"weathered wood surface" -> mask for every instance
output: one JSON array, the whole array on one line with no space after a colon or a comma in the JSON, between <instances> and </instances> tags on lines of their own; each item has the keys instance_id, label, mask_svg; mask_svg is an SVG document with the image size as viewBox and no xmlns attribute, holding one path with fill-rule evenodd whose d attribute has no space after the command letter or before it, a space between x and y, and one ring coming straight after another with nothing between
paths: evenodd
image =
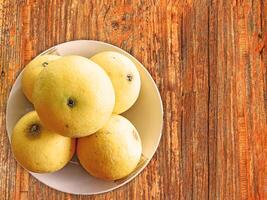
<instances>
[{"instance_id":1,"label":"weathered wood surface","mask_svg":"<svg viewBox=\"0 0 267 200\"><path fill-rule=\"evenodd\" d=\"M267 84L267 0L245 0L241 1L229 0L220 1L212 0L187 1L157 0L94 1L78 0L61 1L57 0L28 1L20 0L0 0L0 149L0 199L50 199L174 199L267 199ZM161 92L165 111L163 136L159 148L147 168L134 180L125 186L106 194L94 196L78 196L66 194L51 189L39 182L17 165L12 155L6 132L5 121L5 111L8 94L17 76L28 61L42 51L56 44L77 39L90 39L104 41L118 46L129 52L143 63L152 75Z\"/></svg>"}]
</instances>

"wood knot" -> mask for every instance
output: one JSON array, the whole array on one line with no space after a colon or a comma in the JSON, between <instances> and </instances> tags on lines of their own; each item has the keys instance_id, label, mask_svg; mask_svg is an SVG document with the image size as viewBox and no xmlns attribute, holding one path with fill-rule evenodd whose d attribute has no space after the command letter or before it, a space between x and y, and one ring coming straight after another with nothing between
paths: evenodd
<instances>
[{"instance_id":1,"label":"wood knot","mask_svg":"<svg viewBox=\"0 0 267 200\"><path fill-rule=\"evenodd\" d=\"M119 25L117 21L113 21L112 23L111 21L111 25L114 30L115 30L119 29Z\"/></svg>"}]
</instances>

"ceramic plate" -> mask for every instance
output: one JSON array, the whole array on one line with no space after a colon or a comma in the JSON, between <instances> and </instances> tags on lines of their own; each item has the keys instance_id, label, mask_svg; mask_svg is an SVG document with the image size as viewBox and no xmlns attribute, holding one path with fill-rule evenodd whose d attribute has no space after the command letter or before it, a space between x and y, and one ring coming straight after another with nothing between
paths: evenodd
<instances>
[{"instance_id":1,"label":"ceramic plate","mask_svg":"<svg viewBox=\"0 0 267 200\"><path fill-rule=\"evenodd\" d=\"M139 132L142 141L143 153L142 158L135 171L127 177L123 179L115 181L105 181L94 177L88 174L79 164L75 156L64 168L56 172L47 174L30 173L37 179L43 183L57 190L64 192L75 194L82 194L86 195L104 193L120 187L130 181L144 169L157 149L162 134L163 118L163 109L160 95L155 83L149 73L141 63L132 56L123 50L115 46L103 42L88 40L78 40L57 45L40 54L77 55L88 57L88 58L99 52L110 50L119 52L127 56L136 64L141 76L141 88L140 95L134 105L129 110L122 114L132 122ZM22 116L33 109L32 105L25 97L22 92L21 85L21 72L15 82L10 93L7 104L6 117L6 122L7 132L10 139L14 125Z\"/></svg>"}]
</instances>

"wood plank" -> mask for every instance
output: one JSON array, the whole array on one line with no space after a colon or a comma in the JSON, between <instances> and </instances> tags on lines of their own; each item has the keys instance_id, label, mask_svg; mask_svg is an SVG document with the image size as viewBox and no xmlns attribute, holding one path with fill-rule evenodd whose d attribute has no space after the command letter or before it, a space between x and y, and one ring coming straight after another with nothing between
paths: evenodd
<instances>
[{"instance_id":1,"label":"wood plank","mask_svg":"<svg viewBox=\"0 0 267 200\"><path fill-rule=\"evenodd\" d=\"M266 166L267 150L267 76L266 72L267 60L267 0L224 1L208 0L203 1L191 0L176 1L172 0L153 0L121 1L49 0L45 1L23 0L0 0L0 169L0 199L139 199L267 199L267 171ZM61 193L42 184L17 165L12 155L5 128L5 109L9 92L19 72L34 56L53 45L76 39L91 39L104 41L118 46L129 52L144 64L151 74L160 90L165 111L163 136L158 149L150 163L142 173L127 185L109 193L95 196L80 196Z\"/></svg>"}]
</instances>

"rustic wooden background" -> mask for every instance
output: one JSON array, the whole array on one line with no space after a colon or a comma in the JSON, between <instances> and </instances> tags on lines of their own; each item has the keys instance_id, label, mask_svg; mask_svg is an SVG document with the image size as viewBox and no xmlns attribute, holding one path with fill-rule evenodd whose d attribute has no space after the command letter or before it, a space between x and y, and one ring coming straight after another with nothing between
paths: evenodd
<instances>
[{"instance_id":1,"label":"rustic wooden background","mask_svg":"<svg viewBox=\"0 0 267 200\"><path fill-rule=\"evenodd\" d=\"M267 95L267 0L244 0L240 1L230 0L176 0L148 0L102 1L70 0L66 1L56 0L0 0L0 146L0 198L9 200L18 199L44 200L61 199L157 199L171 200L182 199L267 199ZM12 155L6 132L5 121L5 113L7 98L13 83L25 64L42 51L56 44L77 39L90 39L104 41L118 46L129 52L143 63L152 75L158 86L164 103L165 114L163 135L159 148L147 168L134 180L125 186L106 194L94 196L77 196L58 192L39 182L17 165Z\"/></svg>"}]
</instances>

